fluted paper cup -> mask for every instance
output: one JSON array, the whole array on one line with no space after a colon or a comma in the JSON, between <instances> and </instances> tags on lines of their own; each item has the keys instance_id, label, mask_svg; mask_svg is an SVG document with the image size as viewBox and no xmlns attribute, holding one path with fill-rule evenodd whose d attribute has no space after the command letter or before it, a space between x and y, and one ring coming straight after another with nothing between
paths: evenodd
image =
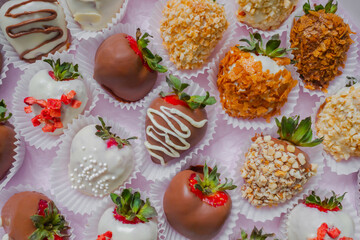
<instances>
[{"instance_id":1,"label":"fluted paper cup","mask_svg":"<svg viewBox=\"0 0 360 240\"><path fill-rule=\"evenodd\" d=\"M40 126L34 127L31 120L36 114L32 113L26 114L24 110L25 105L24 99L29 96L29 84L33 76L39 71L45 69L51 70L50 66L42 60L40 60L33 63L31 68L25 70L17 84L17 85L13 99L13 104L14 124L17 129L19 129L20 133L29 144L29 145L43 150L52 148L56 146L60 143L60 139L59 135L53 135L43 132ZM85 77L84 76L83 81L86 87L88 97L88 101L82 114L85 115L89 115L89 114L95 106L98 99L98 92L94 84ZM74 57L73 55L66 53L56 53L48 58L57 59L61 59L62 62L71 62L75 64Z\"/></svg>"},{"instance_id":2,"label":"fluted paper cup","mask_svg":"<svg viewBox=\"0 0 360 240\"><path fill-rule=\"evenodd\" d=\"M38 192L43 194L53 201L61 213L65 218L65 219L68 223L70 228L68 231L71 235L69 239L71 240L75 240L77 238L76 237L73 230L72 221L73 214L65 208L63 204L52 194L50 190L46 190L42 188L30 186L31 185L18 185L18 186L7 189L2 190L0 196L0 208L1 210L10 197L12 197L14 194L26 191L33 191ZM5 231L1 226L0 228L0 235L3 236L5 235Z\"/></svg>"},{"instance_id":3,"label":"fluted paper cup","mask_svg":"<svg viewBox=\"0 0 360 240\"><path fill-rule=\"evenodd\" d=\"M163 178L167 177L174 173L189 160L192 154L196 154L210 144L210 142L213 138L215 131L216 124L217 118L217 110L218 110L216 106L207 106L205 109L207 113L208 123L207 130L203 138L197 145L193 146L185 152L182 153L179 158L169 161L165 166L152 162L150 155L144 144L146 140L145 127L145 123L147 114L147 110L151 104L153 100L157 98L162 90L165 93L173 91L167 86L166 82L161 85L155 91L150 94L147 102L144 107L141 111L140 122L139 128L141 129L141 137L142 145L141 152L144 163L141 167L142 173L146 179L154 181ZM180 78L182 82L190 84L190 86L183 91L191 95L196 95L205 96L206 94L205 90L201 88L198 84L190 81L183 78Z\"/></svg>"},{"instance_id":4,"label":"fluted paper cup","mask_svg":"<svg viewBox=\"0 0 360 240\"><path fill-rule=\"evenodd\" d=\"M10 63L9 64L9 60L5 57L5 50L4 52L3 47L0 47L0 54L1 54L3 59L2 68L0 71L0 86L2 85L2 81L6 78L7 74L7 72L9 69L9 67L8 67ZM1 34L3 33L0 33L0 43L1 41Z\"/></svg>"},{"instance_id":5,"label":"fluted paper cup","mask_svg":"<svg viewBox=\"0 0 360 240\"><path fill-rule=\"evenodd\" d=\"M61 142L59 150L55 153L57 154L51 167L51 177L50 182L53 190L58 200L62 202L67 208L76 213L84 214L93 212L97 207L101 206L103 199L109 196L97 197L84 194L77 190L71 188L72 185L70 180L69 171L70 154L72 141L77 133L86 126L94 124L100 124L98 117L90 116L87 117L81 116L70 124L68 129L65 130L63 136L61 136ZM136 175L139 171L139 166L143 164L143 160L141 157L138 140L130 142L132 143L134 155L134 168L129 176L119 188L126 186L136 179ZM112 126L112 132L123 138L128 138L133 136L125 130L119 123L104 118L105 126Z\"/></svg>"},{"instance_id":6,"label":"fluted paper cup","mask_svg":"<svg viewBox=\"0 0 360 240\"><path fill-rule=\"evenodd\" d=\"M163 198L168 186L175 175L181 171L188 169L191 166L202 165L206 162L208 166L212 168L217 165L220 176L221 179L228 178L235 178L228 164L223 161L216 160L207 156L204 156L200 154L194 154L188 162L175 172L170 174L169 176L162 180L158 181L151 185L150 195L150 199L156 209L158 213L159 225L159 239L183 240L187 239L170 226L166 218L163 207ZM239 190L238 191L239 185L236 189L227 191L231 198L232 203L232 207L231 212L224 224L222 228L219 232L213 239L225 240L229 239L229 237L233 232L233 230L236 226L236 222L238 218L238 214L241 207L241 202L240 200L241 196Z\"/></svg>"}]
</instances>

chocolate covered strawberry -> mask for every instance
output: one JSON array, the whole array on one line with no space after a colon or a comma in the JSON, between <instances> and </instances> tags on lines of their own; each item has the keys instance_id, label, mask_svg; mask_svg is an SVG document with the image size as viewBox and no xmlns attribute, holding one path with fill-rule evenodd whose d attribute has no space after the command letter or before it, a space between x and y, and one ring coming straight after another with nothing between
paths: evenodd
<instances>
[{"instance_id":1,"label":"chocolate covered strawberry","mask_svg":"<svg viewBox=\"0 0 360 240\"><path fill-rule=\"evenodd\" d=\"M59 58L56 62L51 59L43 60L52 66L52 71L42 70L33 76L29 85L29 97L24 98L24 102L27 106L24 109L26 113L35 112L35 117L31 120L34 127L41 126L43 131L56 135L61 134L70 122L84 111L88 99L86 87L83 81L77 78L81 76L78 70L78 66L68 62L61 63Z\"/></svg>"},{"instance_id":2,"label":"chocolate covered strawberry","mask_svg":"<svg viewBox=\"0 0 360 240\"><path fill-rule=\"evenodd\" d=\"M154 218L157 214L155 208L151 206L150 199L142 200L139 192L132 193L132 189L124 189L120 195L115 194L113 193L110 195L112 200L116 206L108 208L104 213L98 223L98 234L106 233L98 238L104 240L108 239L117 240L129 239L144 240L157 240L157 224Z\"/></svg>"},{"instance_id":3,"label":"chocolate covered strawberry","mask_svg":"<svg viewBox=\"0 0 360 240\"><path fill-rule=\"evenodd\" d=\"M258 230L255 226L254 229L252 231L250 236L248 238L248 234L243 230L241 232L241 239L238 240L265 240L270 237L274 237L276 235L272 233L270 234L263 234L263 229ZM275 239L273 240L277 240L279 239Z\"/></svg>"},{"instance_id":4,"label":"chocolate covered strawberry","mask_svg":"<svg viewBox=\"0 0 360 240\"><path fill-rule=\"evenodd\" d=\"M136 39L124 33L119 33L111 36L102 42L97 51L95 56L94 75L94 79L115 97L120 101L125 101L130 102L140 100L150 92L157 80L158 72L163 73L167 71L167 68L160 65L162 58L156 54L154 55L147 47L150 41L149 41L148 37L152 37L147 33L142 35L138 28L136 34Z\"/></svg>"},{"instance_id":5,"label":"chocolate covered strawberry","mask_svg":"<svg viewBox=\"0 0 360 240\"><path fill-rule=\"evenodd\" d=\"M164 165L168 162L174 159L179 158L182 153L190 149L194 146L202 139L206 132L207 128L207 114L204 108L208 105L213 105L216 101L214 97L210 97L208 91L205 96L191 96L183 92L190 84L182 83L179 79L172 75L165 79L173 92L166 94L161 92L159 97L152 102L147 110L146 123L145 121L146 140L145 145L148 150L153 162Z\"/></svg>"},{"instance_id":6,"label":"chocolate covered strawberry","mask_svg":"<svg viewBox=\"0 0 360 240\"><path fill-rule=\"evenodd\" d=\"M245 181L242 187L242 194L252 205L260 207L265 206L270 206L285 202L303 190L303 187L310 178L316 174L317 168L317 164L311 164L308 154L298 147L312 147L322 143L322 138L318 139L312 140L311 120L310 116L299 123L299 116L294 118L290 117L289 118L283 117L281 123L277 118L276 121L278 128L279 140L269 135L257 134L252 139L253 143L245 155L246 159L241 171L241 175Z\"/></svg>"},{"instance_id":7,"label":"chocolate covered strawberry","mask_svg":"<svg viewBox=\"0 0 360 240\"><path fill-rule=\"evenodd\" d=\"M229 215L231 211L232 205L231 196L225 191L237 188L227 178L222 184L219 178L221 174L217 172L217 166L210 170L206 164L203 166L193 166L186 170L180 172L172 179L164 195L163 202L164 211L168 222L175 230L184 236L191 239L210 239L218 234Z\"/></svg>"},{"instance_id":8,"label":"chocolate covered strawberry","mask_svg":"<svg viewBox=\"0 0 360 240\"><path fill-rule=\"evenodd\" d=\"M311 195L307 197L304 203L296 206L290 213L288 218L287 229L288 238L292 240L302 240L306 239L311 240L353 240L355 232L354 221L348 213L342 210L342 202L345 196L345 194L338 196L333 192L331 197L323 200L313 191Z\"/></svg>"},{"instance_id":9,"label":"chocolate covered strawberry","mask_svg":"<svg viewBox=\"0 0 360 240\"><path fill-rule=\"evenodd\" d=\"M14 161L15 151L14 151L16 147L15 142L17 141L15 137L16 134L12 126L7 123L8 120L12 117L11 113L7 114L7 106L4 101L3 98L0 102L0 181L5 177L9 170L11 168Z\"/></svg>"},{"instance_id":10,"label":"chocolate covered strawberry","mask_svg":"<svg viewBox=\"0 0 360 240\"><path fill-rule=\"evenodd\" d=\"M5 204L1 212L1 218L4 229L8 238L16 240L61 240L69 239L69 232L68 234L69 227L63 215L60 214L59 210L51 199L40 193L27 191L14 194Z\"/></svg>"}]
</instances>

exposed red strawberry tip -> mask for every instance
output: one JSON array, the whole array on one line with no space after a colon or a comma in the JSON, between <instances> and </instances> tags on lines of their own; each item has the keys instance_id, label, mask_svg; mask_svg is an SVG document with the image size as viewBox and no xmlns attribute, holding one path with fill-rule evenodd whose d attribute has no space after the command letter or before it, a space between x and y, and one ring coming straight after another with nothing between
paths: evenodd
<instances>
[{"instance_id":1,"label":"exposed red strawberry tip","mask_svg":"<svg viewBox=\"0 0 360 240\"><path fill-rule=\"evenodd\" d=\"M148 71L152 72L155 71L151 69L145 61L143 57L143 55L139 48L138 49L138 44L136 40L131 36L128 35L126 38L128 41L130 46L135 53L135 54L139 56L143 64L147 69Z\"/></svg>"},{"instance_id":2,"label":"exposed red strawberry tip","mask_svg":"<svg viewBox=\"0 0 360 240\"><path fill-rule=\"evenodd\" d=\"M134 224L143 223L145 222L136 217L131 221L128 220L124 217L118 214L116 210L118 208L116 207L115 206L113 213L115 215L113 215L115 219L125 224Z\"/></svg>"},{"instance_id":3,"label":"exposed red strawberry tip","mask_svg":"<svg viewBox=\"0 0 360 240\"><path fill-rule=\"evenodd\" d=\"M45 213L44 211L47 207L48 209L48 202L46 200L40 199L38 205L38 215L45 216Z\"/></svg>"},{"instance_id":4,"label":"exposed red strawberry tip","mask_svg":"<svg viewBox=\"0 0 360 240\"><path fill-rule=\"evenodd\" d=\"M329 210L331 209L327 209L323 207L313 203L304 203L307 207L314 208L315 208L322 212L329 212L327 211L335 212L340 211L340 208L338 207L334 207L336 208Z\"/></svg>"},{"instance_id":5,"label":"exposed red strawberry tip","mask_svg":"<svg viewBox=\"0 0 360 240\"><path fill-rule=\"evenodd\" d=\"M118 144L114 138L110 138L107 142L107 148L110 148L114 146L118 146Z\"/></svg>"},{"instance_id":6,"label":"exposed red strawberry tip","mask_svg":"<svg viewBox=\"0 0 360 240\"><path fill-rule=\"evenodd\" d=\"M53 71L48 71L48 73L52 79L56 81L57 80Z\"/></svg>"},{"instance_id":7,"label":"exposed red strawberry tip","mask_svg":"<svg viewBox=\"0 0 360 240\"><path fill-rule=\"evenodd\" d=\"M189 105L184 101L179 99L177 95L170 95L162 98L164 99L164 100L169 103L173 105L181 105L189 108Z\"/></svg>"},{"instance_id":8,"label":"exposed red strawberry tip","mask_svg":"<svg viewBox=\"0 0 360 240\"><path fill-rule=\"evenodd\" d=\"M189 184L191 192L192 192L204 202L214 207L223 206L228 200L228 195L224 192L218 192L212 195L208 196L204 195L201 191L195 188L195 184L197 184L196 175L196 173L194 173L190 176L189 180Z\"/></svg>"}]
</instances>

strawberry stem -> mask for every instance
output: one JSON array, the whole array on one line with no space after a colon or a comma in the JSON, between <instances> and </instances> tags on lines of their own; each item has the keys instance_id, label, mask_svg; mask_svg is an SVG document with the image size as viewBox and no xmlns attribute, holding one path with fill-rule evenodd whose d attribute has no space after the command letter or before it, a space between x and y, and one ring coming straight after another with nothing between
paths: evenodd
<instances>
[{"instance_id":1,"label":"strawberry stem","mask_svg":"<svg viewBox=\"0 0 360 240\"><path fill-rule=\"evenodd\" d=\"M43 61L47 63L52 67L54 75L56 81L60 81L67 80L76 79L81 75L78 71L78 64L75 65L75 66L71 63L66 62L62 63L61 64L60 59L57 59L56 62L52 59L46 59Z\"/></svg>"},{"instance_id":2,"label":"strawberry stem","mask_svg":"<svg viewBox=\"0 0 360 240\"><path fill-rule=\"evenodd\" d=\"M305 203L308 204L314 204L318 206L331 211L332 210L336 208L342 209L342 205L341 203L343 200L346 194L346 192L342 195L338 197L333 190L332 193L333 194L330 198L326 198L323 200L318 196L316 195L315 191L312 191L311 195L307 197Z\"/></svg>"},{"instance_id":3,"label":"strawberry stem","mask_svg":"<svg viewBox=\"0 0 360 240\"><path fill-rule=\"evenodd\" d=\"M12 117L12 113L9 113L7 117L6 115L7 111L7 104L6 106L5 102L3 98L0 102L0 123L5 122L8 120Z\"/></svg>"}]
</instances>

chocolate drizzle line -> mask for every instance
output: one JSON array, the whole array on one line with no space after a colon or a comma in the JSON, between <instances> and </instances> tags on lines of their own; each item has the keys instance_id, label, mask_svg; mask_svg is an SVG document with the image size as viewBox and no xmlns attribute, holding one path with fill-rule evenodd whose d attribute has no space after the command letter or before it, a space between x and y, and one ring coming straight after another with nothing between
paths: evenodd
<instances>
[{"instance_id":1,"label":"chocolate drizzle line","mask_svg":"<svg viewBox=\"0 0 360 240\"><path fill-rule=\"evenodd\" d=\"M47 40L42 43L31 49L27 50L20 54L20 59L31 62L33 62L47 55L48 53L41 54L31 59L25 59L24 56L30 52L35 50L49 43L57 40L62 38L64 34L63 30L59 27L55 26L43 25L43 28L33 28L26 31L22 31L18 33L13 33L14 29L22 27L26 25L38 22L42 22L51 21L57 18L57 12L52 9L46 9L35 11L28 11L21 13L15 14L11 14L11 11L17 8L32 2L42 2L57 3L57 0L30 0L14 5L9 8L5 14L6 17L17 18L25 15L29 15L37 13L49 13L50 15L46 17L28 20L12 25L6 27L6 31L7 35L11 38L18 38L27 35L36 33L40 33L49 34L53 32L59 33L51 39ZM69 38L69 35L67 40L61 43L56 46L50 51L51 53L55 52L65 45Z\"/></svg>"}]
</instances>

